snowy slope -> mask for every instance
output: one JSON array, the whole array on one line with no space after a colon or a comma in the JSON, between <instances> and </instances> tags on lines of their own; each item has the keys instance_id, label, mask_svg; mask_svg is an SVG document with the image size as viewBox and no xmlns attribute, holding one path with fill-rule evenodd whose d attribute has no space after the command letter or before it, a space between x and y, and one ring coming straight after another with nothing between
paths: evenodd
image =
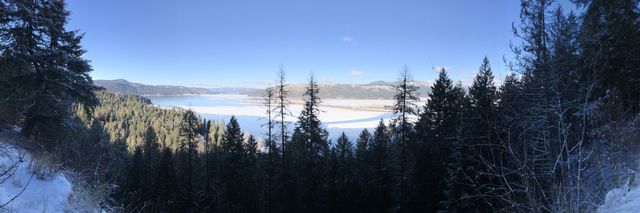
<instances>
[{"instance_id":1,"label":"snowy slope","mask_svg":"<svg viewBox=\"0 0 640 213\"><path fill-rule=\"evenodd\" d=\"M0 141L0 205L6 204L0 211L1 212L65 212L68 199L72 191L72 185L62 173L58 172L50 172L50 169L39 166L36 162L29 154L18 148Z\"/></svg>"},{"instance_id":2,"label":"snowy slope","mask_svg":"<svg viewBox=\"0 0 640 213\"><path fill-rule=\"evenodd\" d=\"M598 210L598 212L605 213L635 213L640 212L640 183L636 180L631 183L624 186L620 188L616 188L608 192L605 199L605 203Z\"/></svg>"}]
</instances>

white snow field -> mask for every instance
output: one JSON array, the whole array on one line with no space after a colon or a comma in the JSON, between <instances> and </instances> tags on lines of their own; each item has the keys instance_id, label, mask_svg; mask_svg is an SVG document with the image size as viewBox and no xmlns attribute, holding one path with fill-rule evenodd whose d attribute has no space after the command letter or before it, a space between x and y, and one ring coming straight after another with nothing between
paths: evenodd
<instances>
[{"instance_id":1,"label":"white snow field","mask_svg":"<svg viewBox=\"0 0 640 213\"><path fill-rule=\"evenodd\" d=\"M636 177L635 181L620 188L616 188L608 192L605 199L605 203L598 209L598 212L605 213L636 213L640 212L640 183Z\"/></svg>"},{"instance_id":2,"label":"white snow field","mask_svg":"<svg viewBox=\"0 0 640 213\"><path fill-rule=\"evenodd\" d=\"M155 105L162 108L172 108L177 107L191 110L210 120L217 120L227 121L232 115L236 116L243 130L252 134L260 140L261 136L267 132L266 127L263 125L266 120L266 112L267 108L262 104L263 100L258 97L251 97L244 95L195 95L193 96L147 96ZM330 139L337 139L343 131L351 139L356 139L363 129L369 129L371 132L379 123L381 119L388 125L393 115L391 108L395 100L361 99L323 99L320 105L320 112L319 117L324 127L328 129ZM286 121L290 122L289 128L291 132L299 114L302 110L303 100L297 99L290 102L289 109L291 115L286 117ZM425 101L415 103L419 106L423 106ZM410 119L417 119L413 115Z\"/></svg>"},{"instance_id":3,"label":"white snow field","mask_svg":"<svg viewBox=\"0 0 640 213\"><path fill-rule=\"evenodd\" d=\"M29 154L18 148L0 141L0 205L6 205L0 209L1 212L68 212L67 206L69 197L72 192L72 185L66 177L61 172L54 172L47 174L42 172L51 170L40 168Z\"/></svg>"},{"instance_id":4,"label":"white snow field","mask_svg":"<svg viewBox=\"0 0 640 213\"><path fill-rule=\"evenodd\" d=\"M318 118L324 123L326 123L328 128L375 128L379 121L379 119L384 117L388 112L381 111L361 110L350 109L334 107L323 107L321 112ZM178 107L191 110L198 113L208 114L227 115L246 116L265 117L266 108L262 106L257 106L253 105L247 106L195 106L179 105ZM291 105L290 110L293 116L289 116L287 120L291 122L295 122L299 114L302 110L302 105Z\"/></svg>"}]
</instances>

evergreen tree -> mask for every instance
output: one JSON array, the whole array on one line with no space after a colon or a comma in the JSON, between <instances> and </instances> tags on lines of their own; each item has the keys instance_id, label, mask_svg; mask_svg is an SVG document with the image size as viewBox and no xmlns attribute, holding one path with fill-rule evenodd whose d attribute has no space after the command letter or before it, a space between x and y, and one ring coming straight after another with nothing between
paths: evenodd
<instances>
[{"instance_id":1,"label":"evergreen tree","mask_svg":"<svg viewBox=\"0 0 640 213\"><path fill-rule=\"evenodd\" d=\"M293 164L290 173L294 181L291 189L294 193L292 198L295 203L293 211L323 211L326 206L326 175L329 153L328 131L322 127L318 116L320 112L319 105L321 101L318 95L319 89L313 75L311 75L305 94L305 102L295 127L289 151L284 151L284 154L291 155L290 162L284 162Z\"/></svg>"},{"instance_id":2,"label":"evergreen tree","mask_svg":"<svg viewBox=\"0 0 640 213\"><path fill-rule=\"evenodd\" d=\"M475 134L481 137L480 140L490 141L492 132L491 128L494 126L493 122L495 114L496 92L496 88L493 81L493 74L487 57L485 57L479 69L478 73L475 77L472 85L469 89L470 112L474 115L473 119L478 121L477 127L482 129L473 129L479 133Z\"/></svg>"},{"instance_id":3,"label":"evergreen tree","mask_svg":"<svg viewBox=\"0 0 640 213\"><path fill-rule=\"evenodd\" d=\"M69 14L66 10L64 1L42 1L18 0L3 2L2 15L4 24L0 25L0 53L0 72L4 74L0 78L0 96L4 97L0 104L1 111L7 111L0 116L0 121L22 124L24 134L36 136L40 141L50 142L62 139L57 137L57 129L67 127L61 123L70 115L73 103L81 103L89 110L98 103L93 91L95 87L89 75L92 67L82 57L85 52L80 45L82 37L75 31L70 31L65 28ZM52 144L47 144L49 148L53 148Z\"/></svg>"},{"instance_id":4,"label":"evergreen tree","mask_svg":"<svg viewBox=\"0 0 640 213\"><path fill-rule=\"evenodd\" d=\"M522 2L520 29L515 31L517 36L523 41L522 47L516 51L516 58L519 64L519 71L522 75L523 92L521 97L527 104L523 106L518 116L522 125L527 127L525 132L521 132L520 141L525 147L525 170L530 174L524 174L523 185L531 190L528 203L534 209L548 209L552 208L550 197L545 195L550 193L553 186L553 160L551 154L551 138L549 114L550 110L550 94L548 88L552 88L552 84L550 64L549 35L547 30L549 25L548 7L553 3L549 0L528 0Z\"/></svg>"},{"instance_id":5,"label":"evergreen tree","mask_svg":"<svg viewBox=\"0 0 640 213\"><path fill-rule=\"evenodd\" d=\"M159 165L158 174L156 178L155 185L157 191L156 202L159 210L173 211L177 211L176 207L177 197L176 198L177 184L175 170L173 162L173 156L172 152L169 148L165 147L162 151L162 158Z\"/></svg>"},{"instance_id":6,"label":"evergreen tree","mask_svg":"<svg viewBox=\"0 0 640 213\"><path fill-rule=\"evenodd\" d=\"M410 116L417 114L416 109L415 101L419 101L417 94L418 87L414 85L414 81L411 73L405 65L400 74L399 84L396 87L396 93L394 97L395 102L393 110L395 117L393 122L395 129L397 150L399 150L398 159L399 157L399 171L398 175L399 183L398 189L399 197L399 211L403 212L407 210L407 205L410 199L409 180L411 173L409 164L413 161L410 150L412 145L410 139L413 133L413 125L410 121Z\"/></svg>"},{"instance_id":7,"label":"evergreen tree","mask_svg":"<svg viewBox=\"0 0 640 213\"><path fill-rule=\"evenodd\" d=\"M197 160L197 139L201 131L199 122L200 120L193 111L186 111L182 119L182 123L180 127L181 137L182 140L179 147L177 157L179 160L179 173L180 191L179 202L177 203L177 207L189 212L193 211L194 203L193 195L195 194L194 180L196 176L196 172L195 168L197 168L196 164Z\"/></svg>"},{"instance_id":8,"label":"evergreen tree","mask_svg":"<svg viewBox=\"0 0 640 213\"><path fill-rule=\"evenodd\" d=\"M150 200L150 202L153 202L153 198L157 195L155 192L156 188L152 181L158 174L158 163L161 157L160 154L159 146L157 142L157 138L154 129L148 126L145 135L145 140L142 148L143 150L143 158L145 167L141 169L143 173L142 178L144 180L143 184L143 188L146 193L144 194L145 200ZM153 207L153 203L149 205Z\"/></svg>"},{"instance_id":9,"label":"evergreen tree","mask_svg":"<svg viewBox=\"0 0 640 213\"><path fill-rule=\"evenodd\" d=\"M517 132L520 132L518 122L520 110L524 106L523 99L520 98L523 92L522 83L514 73L506 76L498 92L498 101L497 108L499 116L499 133L502 140L509 144L516 144L517 136Z\"/></svg>"},{"instance_id":10,"label":"evergreen tree","mask_svg":"<svg viewBox=\"0 0 640 213\"><path fill-rule=\"evenodd\" d=\"M267 154L266 159L263 160L262 165L264 169L266 177L265 177L263 182L264 188L263 196L264 200L263 208L272 209L275 213L277 208L279 187L277 187L280 175L278 171L282 171L279 168L280 160L280 153L278 149L276 137L276 128L278 123L277 119L278 115L282 115L283 111L277 111L278 107L284 107L277 102L285 100L283 99L278 99L277 95L284 92L275 89L280 89L280 87L277 88L266 88L264 96L264 106L267 107L266 113L267 117L267 123L262 125L267 127L267 136L266 143ZM284 123L284 118L279 121ZM279 128L281 136L283 132ZM284 90L284 85L281 85L282 89Z\"/></svg>"},{"instance_id":11,"label":"evergreen tree","mask_svg":"<svg viewBox=\"0 0 640 213\"><path fill-rule=\"evenodd\" d=\"M417 89L406 66L402 71L393 108L395 117L387 127L382 119L372 134L366 129L361 132L354 148L344 132L333 147L319 118L320 110L319 86L312 75L304 95L304 105L292 134L289 133L285 117L290 116L287 86L283 67L278 74L277 86L266 90L267 124L266 153L262 153L256 137L242 132L235 116L228 123L203 120L192 111L154 107L149 99L132 95L117 95L95 90L88 73L91 69L79 44L82 36L65 28L68 15L63 0L0 0L0 127L6 124L23 126L23 134L45 142L65 141L65 144L46 143L47 147L69 167L84 175L92 191L108 193L110 198L98 201L102 205L117 206L113 211L142 212L355 212L430 212L434 211L471 212L513 211L518 212L589 212L597 209L612 183L628 176L628 171L638 166L629 159L640 149L633 143L638 136L636 115L640 110L640 56L640 14L637 0L574 0L581 8L578 15L558 9L551 11L552 0L521 0L521 22L514 30L521 41L514 49L517 65L509 67L520 74L509 74L498 91L494 84L492 71L486 56L466 95L461 83L454 84L443 69L431 89L428 101L421 111L415 108ZM417 112L418 120L413 125L412 118Z\"/></svg>"},{"instance_id":12,"label":"evergreen tree","mask_svg":"<svg viewBox=\"0 0 640 213\"><path fill-rule=\"evenodd\" d=\"M415 173L414 174L416 188L416 194L412 201L412 207L415 209L425 209L429 211L436 211L440 205L435 200L440 201L445 200L444 193L444 181L447 177L447 167L451 159L449 155L454 146L452 145L457 139L457 130L459 127L459 118L464 102L464 91L461 86L454 86L452 81L448 76L444 69L439 72L439 77L432 86L428 101L421 112L415 126L417 144L415 149L416 155Z\"/></svg>"},{"instance_id":13,"label":"evergreen tree","mask_svg":"<svg viewBox=\"0 0 640 213\"><path fill-rule=\"evenodd\" d=\"M469 195L476 193L482 194L493 193L500 188L495 186L497 177L480 172L493 170L492 166L504 163L501 154L500 144L497 139L496 114L496 88L493 82L493 75L488 58L485 57L476 76L469 90L468 105L463 113L461 125L458 129L458 139L453 141L452 154L449 161L449 176L447 181L449 206L449 210L457 209L461 211L482 209L488 211L501 206L500 200L487 196L474 197Z\"/></svg>"},{"instance_id":14,"label":"evergreen tree","mask_svg":"<svg viewBox=\"0 0 640 213\"><path fill-rule=\"evenodd\" d=\"M243 145L245 146L244 149L246 153L247 157L248 157L255 161L255 157L256 159L259 152L257 145L257 141L255 137L253 135L249 135L249 136L246 143Z\"/></svg>"},{"instance_id":15,"label":"evergreen tree","mask_svg":"<svg viewBox=\"0 0 640 213\"><path fill-rule=\"evenodd\" d=\"M278 94L276 88L266 88L264 96L264 106L266 107L267 123L262 125L267 127L267 137L266 142L267 156L262 162L262 168L264 168L266 177L265 177L263 182L264 188L263 197L264 199L263 208L270 209L276 212L278 200L278 195L279 187L277 187L279 179L279 172L280 154L277 146L276 133L276 125L278 121L276 119L279 114L277 110L278 107L282 107L282 105L278 105L278 101L282 99L277 99L276 95ZM282 123L285 120L281 120Z\"/></svg>"},{"instance_id":16,"label":"evergreen tree","mask_svg":"<svg viewBox=\"0 0 640 213\"><path fill-rule=\"evenodd\" d=\"M245 156L247 153L243 144L244 143L243 134L235 116L232 116L225 129L223 142L221 148L223 157L220 165L222 166L219 175L221 175L220 183L222 187L222 210L226 212L248 212L252 207L246 204L253 201L244 199L248 196L249 189L248 172L245 170L249 169Z\"/></svg>"},{"instance_id":17,"label":"evergreen tree","mask_svg":"<svg viewBox=\"0 0 640 213\"><path fill-rule=\"evenodd\" d=\"M638 1L634 0L578 0L578 5L582 6L585 11L582 17L582 26L579 39L582 55L581 54L584 75L583 81L597 80L594 98L606 96L608 102L620 101L626 112L635 113L639 112L640 107L640 60L637 54L640 50L640 14L638 8ZM619 112L610 116L622 116Z\"/></svg>"},{"instance_id":18,"label":"evergreen tree","mask_svg":"<svg viewBox=\"0 0 640 213\"><path fill-rule=\"evenodd\" d=\"M144 202L147 202L144 198L143 181L143 170L145 167L142 150L140 147L137 147L133 154L131 165L127 173L128 175L126 185L124 188L123 195L124 200L123 201L125 209L135 211L141 211L144 206Z\"/></svg>"},{"instance_id":19,"label":"evergreen tree","mask_svg":"<svg viewBox=\"0 0 640 213\"><path fill-rule=\"evenodd\" d=\"M243 140L243 134L235 116L232 116L229 121L225 128L224 137L222 145L222 151L239 155L244 153Z\"/></svg>"},{"instance_id":20,"label":"evergreen tree","mask_svg":"<svg viewBox=\"0 0 640 213\"><path fill-rule=\"evenodd\" d=\"M295 133L296 133L295 142L302 143L302 147L311 154L316 155L324 155L328 153L327 131L321 127L321 123L318 117L321 111L320 110L319 105L321 101L318 95L319 89L313 75L310 78L305 94L305 102L301 113L296 124Z\"/></svg>"},{"instance_id":21,"label":"evergreen tree","mask_svg":"<svg viewBox=\"0 0 640 213\"><path fill-rule=\"evenodd\" d=\"M343 132L337 140L337 143L331 151L331 169L332 175L330 184L331 189L329 194L330 198L330 208L332 212L352 212L357 210L355 207L353 200L356 195L354 190L353 169L353 147L347 136Z\"/></svg>"},{"instance_id":22,"label":"evergreen tree","mask_svg":"<svg viewBox=\"0 0 640 213\"><path fill-rule=\"evenodd\" d=\"M372 168L372 174L367 185L371 190L367 200L372 212L391 212L393 207L393 202L392 189L393 189L390 165L389 147L390 141L390 136L387 128L382 120L381 120L375 130L372 138L370 150Z\"/></svg>"},{"instance_id":23,"label":"evergreen tree","mask_svg":"<svg viewBox=\"0 0 640 213\"><path fill-rule=\"evenodd\" d=\"M290 101L289 100L289 91L287 90L286 75L284 68L282 65L279 70L276 82L277 85L275 91L276 105L274 109L276 111L275 118L278 119L275 123L279 128L278 136L282 147L283 157L283 162L285 158L286 144L288 138L288 123L284 120L292 114L289 110Z\"/></svg>"},{"instance_id":24,"label":"evergreen tree","mask_svg":"<svg viewBox=\"0 0 640 213\"><path fill-rule=\"evenodd\" d=\"M400 140L404 143L408 142L412 132L412 124L409 119L411 115L417 114L417 108L414 102L419 101L417 94L418 87L414 85L413 75L409 72L408 67L405 66L402 70L400 74L399 84L396 87L396 93L394 97L395 103L393 109L393 111L396 116L394 120L395 127L397 127L396 133L399 135Z\"/></svg>"},{"instance_id":25,"label":"evergreen tree","mask_svg":"<svg viewBox=\"0 0 640 213\"><path fill-rule=\"evenodd\" d=\"M267 127L267 135L266 144L267 152L270 153L274 150L276 149L275 144L275 140L274 133L273 131L275 127L274 118L275 113L274 112L276 101L274 92L273 88L268 88L266 89L265 90L265 94L263 98L264 100L264 106L267 107L266 113L267 117L267 123L262 125Z\"/></svg>"},{"instance_id":26,"label":"evergreen tree","mask_svg":"<svg viewBox=\"0 0 640 213\"><path fill-rule=\"evenodd\" d=\"M261 195L259 188L259 178L263 177L262 173L258 166L258 159L259 151L257 148L257 141L253 135L249 135L249 136L245 144L244 152L245 150L244 160L247 167L241 171L245 172L242 174L244 181L245 186L247 190L244 195L243 201L248 212L255 212L259 211Z\"/></svg>"},{"instance_id":27,"label":"evergreen tree","mask_svg":"<svg viewBox=\"0 0 640 213\"><path fill-rule=\"evenodd\" d=\"M368 197L371 193L369 180L371 177L373 168L370 164L372 160L371 157L372 136L370 132L365 128L360 134L356 142L354 165L355 169L354 174L355 184L354 188L357 190L355 200L355 205L360 206L359 209L364 212L368 212L372 211L369 206L367 202Z\"/></svg>"}]
</instances>

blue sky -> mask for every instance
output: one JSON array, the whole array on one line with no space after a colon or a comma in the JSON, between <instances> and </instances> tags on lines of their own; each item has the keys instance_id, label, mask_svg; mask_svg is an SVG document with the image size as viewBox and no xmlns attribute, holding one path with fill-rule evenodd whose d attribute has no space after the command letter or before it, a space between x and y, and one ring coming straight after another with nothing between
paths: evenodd
<instances>
[{"instance_id":1,"label":"blue sky","mask_svg":"<svg viewBox=\"0 0 640 213\"><path fill-rule=\"evenodd\" d=\"M398 71L405 65L409 67L417 80L432 81L437 76L432 67L447 67L454 79L469 83L485 54L489 58L499 79L507 72L502 57L512 58L509 42L514 40L510 25L519 18L519 0L492 0L488 1L458 0L437 1L433 0L313 0L266 1L262 0L182 0L178 1L158 0L68 0L67 5L71 13L68 28L84 32L83 46L88 52L86 57L92 61L94 79L125 79L140 83L214 87L223 86L265 87L273 78L280 65L284 65L290 82L304 82L312 71L322 83L365 83L377 80L396 80Z\"/></svg>"}]
</instances>

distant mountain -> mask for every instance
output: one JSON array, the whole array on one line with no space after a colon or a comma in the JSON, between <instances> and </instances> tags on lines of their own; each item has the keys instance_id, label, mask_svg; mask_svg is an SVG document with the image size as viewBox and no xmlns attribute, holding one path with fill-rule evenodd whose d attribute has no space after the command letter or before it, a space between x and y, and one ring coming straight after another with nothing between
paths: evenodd
<instances>
[{"instance_id":1,"label":"distant mountain","mask_svg":"<svg viewBox=\"0 0 640 213\"><path fill-rule=\"evenodd\" d=\"M375 81L367 84L362 84L365 86L393 86L396 84L393 82L379 81Z\"/></svg>"},{"instance_id":2,"label":"distant mountain","mask_svg":"<svg viewBox=\"0 0 640 213\"><path fill-rule=\"evenodd\" d=\"M261 93L265 90L261 89L250 88L234 87L224 87L222 88L213 88L209 89L212 93L217 94L247 94L245 95L256 93Z\"/></svg>"},{"instance_id":3,"label":"distant mountain","mask_svg":"<svg viewBox=\"0 0 640 213\"><path fill-rule=\"evenodd\" d=\"M260 89L236 87L216 88L204 88L177 86L157 85L147 85L131 82L121 79L115 80L94 80L95 84L106 89L106 90L114 93L125 94L148 95L174 95L197 94L201 95L210 94L236 94L260 97L264 94L264 90ZM327 99L393 99L395 92L395 86L397 82L377 81L366 84L320 84L320 97ZM290 97L296 99L302 98L305 90L306 84L290 84L288 88L290 92ZM431 83L427 82L416 82L420 96L425 96L429 92Z\"/></svg>"},{"instance_id":4,"label":"distant mountain","mask_svg":"<svg viewBox=\"0 0 640 213\"><path fill-rule=\"evenodd\" d=\"M393 99L395 92L395 86L397 82L376 81L368 84L319 84L320 89L319 96L325 99ZM306 84L290 84L288 88L290 92L290 97L295 98L302 98L305 91ZM418 92L420 96L426 96L430 90L431 83L427 82L416 82L416 84L419 88ZM264 92L260 91L259 93L250 93L249 96L259 96Z\"/></svg>"},{"instance_id":5,"label":"distant mountain","mask_svg":"<svg viewBox=\"0 0 640 213\"><path fill-rule=\"evenodd\" d=\"M95 80L94 83L98 86L102 87L111 92L121 94L151 95L173 95L196 94L213 94L215 93L205 88L188 87L180 86L156 85L147 85L136 83L130 82L123 79L118 79L116 80Z\"/></svg>"}]
</instances>

